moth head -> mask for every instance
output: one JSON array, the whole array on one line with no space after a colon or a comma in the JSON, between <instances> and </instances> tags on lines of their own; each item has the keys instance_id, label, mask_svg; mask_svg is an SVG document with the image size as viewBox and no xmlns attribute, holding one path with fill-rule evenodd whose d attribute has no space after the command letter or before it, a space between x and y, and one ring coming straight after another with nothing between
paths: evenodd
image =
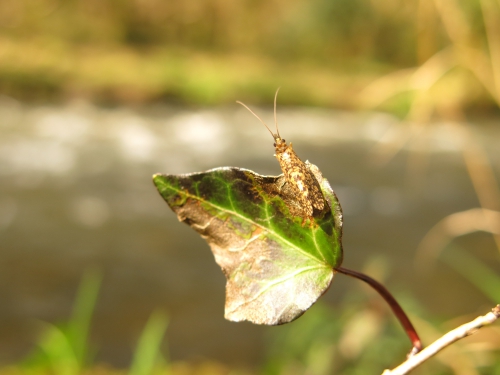
<instances>
[{"instance_id":1,"label":"moth head","mask_svg":"<svg viewBox=\"0 0 500 375\"><path fill-rule=\"evenodd\" d=\"M276 148L277 148L281 147L286 146L286 140L281 138L279 136L274 138L275 140L274 144L272 145Z\"/></svg>"}]
</instances>

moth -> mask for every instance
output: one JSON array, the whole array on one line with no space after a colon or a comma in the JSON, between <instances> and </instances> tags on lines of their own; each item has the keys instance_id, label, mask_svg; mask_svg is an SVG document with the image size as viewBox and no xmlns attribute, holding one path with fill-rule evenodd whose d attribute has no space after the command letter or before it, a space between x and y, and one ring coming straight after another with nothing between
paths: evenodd
<instances>
[{"instance_id":1,"label":"moth","mask_svg":"<svg viewBox=\"0 0 500 375\"><path fill-rule=\"evenodd\" d=\"M307 164L300 159L292 148L292 142L288 146L285 140L280 136L277 122L276 107L277 96L279 91L279 87L275 94L274 103L274 116L276 131L274 134L264 121L247 106L243 102L237 101L261 121L271 134L274 139L275 155L285 178L285 181L281 189L290 195L295 203L293 207L289 206L291 212L298 216L302 216L303 222L308 218L312 220L314 209L321 211L325 208L325 200L319 184L314 175Z\"/></svg>"}]
</instances>

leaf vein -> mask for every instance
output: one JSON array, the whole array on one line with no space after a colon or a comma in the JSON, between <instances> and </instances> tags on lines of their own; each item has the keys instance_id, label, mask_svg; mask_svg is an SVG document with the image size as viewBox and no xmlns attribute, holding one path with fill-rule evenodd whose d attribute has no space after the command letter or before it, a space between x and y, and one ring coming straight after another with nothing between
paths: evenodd
<instances>
[{"instance_id":1,"label":"leaf vein","mask_svg":"<svg viewBox=\"0 0 500 375\"><path fill-rule=\"evenodd\" d=\"M276 280L272 282L267 283L266 286L261 288L258 293L251 298L247 299L242 303L233 309L233 311L256 300L271 288L278 284L283 283L289 280L294 278L298 275L302 273L309 272L314 270L318 270L322 268L326 269L330 269L329 267L321 266L312 266L299 269L294 272L289 274L285 277Z\"/></svg>"},{"instance_id":2,"label":"leaf vein","mask_svg":"<svg viewBox=\"0 0 500 375\"><path fill-rule=\"evenodd\" d=\"M225 208L219 206L209 201L202 199L199 197L186 192L181 190L174 187L170 187L175 191L184 194L190 198L203 202L221 211L238 217L242 220L254 225L258 226L264 230L271 233L285 244L301 253L307 257L316 261L320 261L320 260L289 241L285 238L277 233L274 229L271 232L271 228L268 228L256 222L251 220L235 211L231 211Z\"/></svg>"}]
</instances>

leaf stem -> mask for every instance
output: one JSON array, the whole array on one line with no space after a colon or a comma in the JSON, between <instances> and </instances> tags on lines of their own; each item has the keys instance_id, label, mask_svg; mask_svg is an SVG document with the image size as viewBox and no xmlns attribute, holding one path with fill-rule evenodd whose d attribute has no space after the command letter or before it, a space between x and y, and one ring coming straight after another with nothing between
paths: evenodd
<instances>
[{"instance_id":1,"label":"leaf stem","mask_svg":"<svg viewBox=\"0 0 500 375\"><path fill-rule=\"evenodd\" d=\"M422 343L416 331L408 317L399 304L389 291L380 283L372 278L362 273L341 267L336 267L335 270L340 273L362 280L376 290L384 299L389 305L406 332L413 345L413 347L408 356L410 357L422 350Z\"/></svg>"}]
</instances>

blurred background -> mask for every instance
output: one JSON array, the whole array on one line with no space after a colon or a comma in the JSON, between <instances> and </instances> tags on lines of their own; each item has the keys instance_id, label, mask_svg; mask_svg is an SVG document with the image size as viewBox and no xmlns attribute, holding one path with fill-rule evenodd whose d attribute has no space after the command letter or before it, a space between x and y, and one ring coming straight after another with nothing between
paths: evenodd
<instances>
[{"instance_id":1,"label":"blurred background","mask_svg":"<svg viewBox=\"0 0 500 375\"><path fill-rule=\"evenodd\" d=\"M269 132L235 100L242 100L268 122L272 124L272 100L279 85L278 119L283 137L292 142L299 156L317 165L336 191L344 210L344 267L367 273L385 284L403 305L426 344L452 328L490 310L500 299L500 126L500 3L496 0L367 0L255 1L187 0L0 0L0 374L150 374L154 373L195 374L376 374L403 361L411 344L381 298L355 280L338 274L328 292L303 317L289 325L271 328L223 320L225 280L204 240L177 219L154 188L150 177L155 173L188 173L221 166L239 166L264 174L280 174ZM500 374L500 327L492 326L449 349L414 373L429 374Z\"/></svg>"}]
</instances>

